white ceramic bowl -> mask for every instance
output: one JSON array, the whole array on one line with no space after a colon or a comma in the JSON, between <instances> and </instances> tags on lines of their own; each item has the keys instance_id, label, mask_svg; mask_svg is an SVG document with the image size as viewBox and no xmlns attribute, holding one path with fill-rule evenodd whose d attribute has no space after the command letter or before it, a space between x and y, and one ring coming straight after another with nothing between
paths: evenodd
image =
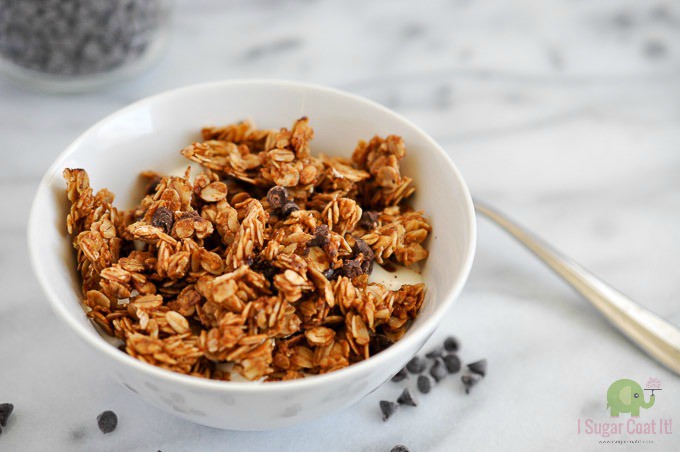
<instances>
[{"instance_id":1,"label":"white ceramic bowl","mask_svg":"<svg viewBox=\"0 0 680 452\"><path fill-rule=\"evenodd\" d=\"M462 289L472 264L476 237L474 210L469 192L460 174L445 152L421 129L388 109L360 97L324 87L280 81L227 81L192 86L168 92L139 101L103 119L78 138L61 154L42 179L32 206L28 230L29 248L34 270L54 310L72 332L92 350L93 369L100 368L140 397L164 411L197 423L219 428L241 430L263 430L285 427L315 419L354 404L399 371L423 345ZM425 211L434 229L427 245L431 253L422 270L427 292L421 313L403 338L391 347L368 360L328 374L293 381L269 383L212 381L183 375L145 364L121 352L99 335L85 315L80 300L79 280L75 270L73 249L65 228L67 202L62 172L67 166L87 169L94 189L105 187L117 195L116 205L128 207L139 194L138 173L148 168L167 173L188 164L178 151L188 143L197 139L201 126L223 124L251 117L259 127L270 128L288 126L302 115L308 116L315 131L312 151L349 157L359 139L369 139L374 135L398 134L404 138L407 149L404 172L415 179L417 188L414 206Z\"/></svg>"}]
</instances>

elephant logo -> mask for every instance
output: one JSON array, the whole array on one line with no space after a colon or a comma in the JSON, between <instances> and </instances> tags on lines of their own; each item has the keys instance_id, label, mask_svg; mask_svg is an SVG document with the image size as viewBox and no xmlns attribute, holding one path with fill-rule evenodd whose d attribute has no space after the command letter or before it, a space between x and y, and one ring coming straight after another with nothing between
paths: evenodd
<instances>
[{"instance_id":1,"label":"elephant logo","mask_svg":"<svg viewBox=\"0 0 680 452\"><path fill-rule=\"evenodd\" d=\"M654 390L660 390L658 385L654 388L645 390L652 391L648 401L645 401L643 388L635 381L628 379L621 379L614 382L607 390L607 408L610 408L611 417L619 417L619 413L630 413L631 417L639 417L641 408L647 409L652 407L655 402Z\"/></svg>"}]
</instances>

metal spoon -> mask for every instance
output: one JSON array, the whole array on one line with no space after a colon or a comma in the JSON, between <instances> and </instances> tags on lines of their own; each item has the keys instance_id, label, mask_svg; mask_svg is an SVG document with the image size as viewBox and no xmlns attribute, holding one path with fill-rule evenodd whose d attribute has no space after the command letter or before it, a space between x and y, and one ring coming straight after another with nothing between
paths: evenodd
<instances>
[{"instance_id":1,"label":"metal spoon","mask_svg":"<svg viewBox=\"0 0 680 452\"><path fill-rule=\"evenodd\" d=\"M475 210L503 228L553 270L572 287L588 300L625 336L659 362L676 373L680 375L680 330L674 325L656 315L621 293L570 259L562 255L533 234L522 228L494 209L474 199Z\"/></svg>"}]
</instances>

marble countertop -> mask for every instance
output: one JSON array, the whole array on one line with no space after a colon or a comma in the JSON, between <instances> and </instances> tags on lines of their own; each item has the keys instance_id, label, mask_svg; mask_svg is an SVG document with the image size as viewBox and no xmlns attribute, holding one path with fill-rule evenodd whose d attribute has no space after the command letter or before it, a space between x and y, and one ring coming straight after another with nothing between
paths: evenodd
<instances>
[{"instance_id":1,"label":"marble countertop","mask_svg":"<svg viewBox=\"0 0 680 452\"><path fill-rule=\"evenodd\" d=\"M455 306L448 313L432 341L454 334L461 338L463 360L489 359L489 375L466 397L457 378L447 380L420 401L420 407L381 422L377 401L396 398L401 386L389 382L351 409L294 429L262 433L218 431L179 420L144 403L89 363L84 350L51 311L31 271L24 237L29 205L41 175L64 147L92 123L130 102L167 89L208 80L249 77L284 78L326 84L366 96L400 112L424 128L449 151L476 196L504 210L594 272L673 323L680 324L678 265L680 261L680 5L665 1L421 1L235 1L219 6L217 2L179 0L169 44L159 61L141 76L90 94L65 96L38 93L0 77L0 195L3 205L0 228L0 402L13 402L17 408L0 438L0 451L38 450L185 451L202 450L389 451L394 444L404 444L412 451L486 450L604 450L599 437L576 433L578 420L609 421L605 396L609 384L620 378L659 378L663 384L656 405L639 419L670 418L680 428L680 379L653 362L611 328L597 312L502 232L480 218L477 258L469 282ZM668 435L623 435L612 439L654 441L650 445L622 444L621 449L679 450L680 430ZM105 437L97 430L95 416L107 408L119 413L119 429Z\"/></svg>"}]
</instances>

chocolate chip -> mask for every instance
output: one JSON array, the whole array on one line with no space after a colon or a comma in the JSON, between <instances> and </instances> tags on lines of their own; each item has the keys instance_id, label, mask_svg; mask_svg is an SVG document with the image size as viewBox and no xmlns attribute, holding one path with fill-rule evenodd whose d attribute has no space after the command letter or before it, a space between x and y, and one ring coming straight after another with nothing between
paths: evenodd
<instances>
[{"instance_id":1,"label":"chocolate chip","mask_svg":"<svg viewBox=\"0 0 680 452\"><path fill-rule=\"evenodd\" d=\"M374 355L390 347L394 343L388 337L382 334L376 334L372 336L371 341L369 345L369 350L371 355Z\"/></svg>"},{"instance_id":2,"label":"chocolate chip","mask_svg":"<svg viewBox=\"0 0 680 452\"><path fill-rule=\"evenodd\" d=\"M444 347L446 351L455 352L459 350L460 344L459 346L459 341L454 336L450 336L445 339L444 343Z\"/></svg>"},{"instance_id":3,"label":"chocolate chip","mask_svg":"<svg viewBox=\"0 0 680 452\"><path fill-rule=\"evenodd\" d=\"M417 380L417 385L418 389L421 393L426 394L430 392L431 388L431 381L428 377L424 375L420 375Z\"/></svg>"},{"instance_id":4,"label":"chocolate chip","mask_svg":"<svg viewBox=\"0 0 680 452\"><path fill-rule=\"evenodd\" d=\"M128 63L138 63L148 49L154 48L153 43L163 27L167 6L158 0L130 0L113 2L42 0L38 1L0 1L0 56L17 66L41 73L52 74L65 78L76 79L78 75L102 74L122 67Z\"/></svg>"},{"instance_id":5,"label":"chocolate chip","mask_svg":"<svg viewBox=\"0 0 680 452\"><path fill-rule=\"evenodd\" d=\"M323 247L329 244L330 240L330 231L328 226L324 224L316 227L314 231L314 236L308 241L307 246L310 247L318 246L319 247Z\"/></svg>"},{"instance_id":6,"label":"chocolate chip","mask_svg":"<svg viewBox=\"0 0 680 452\"><path fill-rule=\"evenodd\" d=\"M397 403L401 405L406 405L415 407L418 405L417 404L413 399L408 388L405 388L402 393L397 399Z\"/></svg>"},{"instance_id":7,"label":"chocolate chip","mask_svg":"<svg viewBox=\"0 0 680 452\"><path fill-rule=\"evenodd\" d=\"M409 452L409 450L406 446L400 445L395 445L391 450L390 452Z\"/></svg>"},{"instance_id":8,"label":"chocolate chip","mask_svg":"<svg viewBox=\"0 0 680 452\"><path fill-rule=\"evenodd\" d=\"M288 192L286 188L282 186L275 186L268 190L267 197L268 202L273 210L277 210L281 209L288 199Z\"/></svg>"},{"instance_id":9,"label":"chocolate chip","mask_svg":"<svg viewBox=\"0 0 680 452\"><path fill-rule=\"evenodd\" d=\"M486 359L482 359L482 360L471 363L467 365L467 366L470 371L483 377L485 376L487 368L487 361Z\"/></svg>"},{"instance_id":10,"label":"chocolate chip","mask_svg":"<svg viewBox=\"0 0 680 452\"><path fill-rule=\"evenodd\" d=\"M6 426L7 421L9 418L15 406L11 403L3 403L1 404L0 405L0 426Z\"/></svg>"},{"instance_id":11,"label":"chocolate chip","mask_svg":"<svg viewBox=\"0 0 680 452\"><path fill-rule=\"evenodd\" d=\"M383 417L383 421L385 421L391 416L395 413L399 406L397 403L389 401L384 401L384 400L379 402L381 411L382 411Z\"/></svg>"},{"instance_id":12,"label":"chocolate chip","mask_svg":"<svg viewBox=\"0 0 680 452\"><path fill-rule=\"evenodd\" d=\"M354 237L355 243L353 248L353 252L355 256L361 253L366 257L372 259L374 258L374 253L371 247L362 239L358 237Z\"/></svg>"},{"instance_id":13,"label":"chocolate chip","mask_svg":"<svg viewBox=\"0 0 680 452\"><path fill-rule=\"evenodd\" d=\"M97 416L97 421L99 429L105 434L108 434L116 429L118 420L116 414L112 411L106 411Z\"/></svg>"},{"instance_id":14,"label":"chocolate chip","mask_svg":"<svg viewBox=\"0 0 680 452\"><path fill-rule=\"evenodd\" d=\"M201 215L196 210L192 210L190 211L182 212L180 216L180 219L185 219L190 218L195 220L201 218Z\"/></svg>"},{"instance_id":15,"label":"chocolate chip","mask_svg":"<svg viewBox=\"0 0 680 452\"><path fill-rule=\"evenodd\" d=\"M336 276L335 273L336 273L334 269L330 268L322 273L326 277L326 279L331 280Z\"/></svg>"},{"instance_id":16,"label":"chocolate chip","mask_svg":"<svg viewBox=\"0 0 680 452\"><path fill-rule=\"evenodd\" d=\"M257 258L251 260L249 263L251 269L260 273L272 284L274 276L278 273L278 269L269 261L258 256Z\"/></svg>"},{"instance_id":17,"label":"chocolate chip","mask_svg":"<svg viewBox=\"0 0 680 452\"><path fill-rule=\"evenodd\" d=\"M392 377L391 381L395 382L399 382L409 377L407 372L403 367L399 372Z\"/></svg>"},{"instance_id":18,"label":"chocolate chip","mask_svg":"<svg viewBox=\"0 0 680 452\"><path fill-rule=\"evenodd\" d=\"M455 374L461 370L461 360L456 354L450 354L443 357L443 362L447 369L450 374Z\"/></svg>"},{"instance_id":19,"label":"chocolate chip","mask_svg":"<svg viewBox=\"0 0 680 452\"><path fill-rule=\"evenodd\" d=\"M441 360L437 359L431 367L429 372L436 382L440 382L442 380L446 377L448 373L446 367L442 364Z\"/></svg>"},{"instance_id":20,"label":"chocolate chip","mask_svg":"<svg viewBox=\"0 0 680 452\"><path fill-rule=\"evenodd\" d=\"M358 258L361 254L361 265L363 273L370 274L372 271L375 254L369 245L363 240L361 238L355 237L355 244L353 248L353 257Z\"/></svg>"},{"instance_id":21,"label":"chocolate chip","mask_svg":"<svg viewBox=\"0 0 680 452\"><path fill-rule=\"evenodd\" d=\"M461 381L462 381L465 388L466 395L470 393L471 388L475 385L481 380L481 376L474 374L466 374L461 377Z\"/></svg>"},{"instance_id":22,"label":"chocolate chip","mask_svg":"<svg viewBox=\"0 0 680 452\"><path fill-rule=\"evenodd\" d=\"M439 346L429 352L425 354L426 357L432 359L436 359L443 356L444 352L444 348L441 346Z\"/></svg>"},{"instance_id":23,"label":"chocolate chip","mask_svg":"<svg viewBox=\"0 0 680 452\"><path fill-rule=\"evenodd\" d=\"M283 217L287 217L293 212L299 210L299 208L295 202L291 201L286 201L282 206L280 210Z\"/></svg>"},{"instance_id":24,"label":"chocolate chip","mask_svg":"<svg viewBox=\"0 0 680 452\"><path fill-rule=\"evenodd\" d=\"M359 221L359 226L365 229L370 230L376 226L379 214L375 211L364 210Z\"/></svg>"},{"instance_id":25,"label":"chocolate chip","mask_svg":"<svg viewBox=\"0 0 680 452\"><path fill-rule=\"evenodd\" d=\"M172 230L174 222L174 214L167 208L163 206L157 208L152 217L151 221L151 225L162 228L166 233Z\"/></svg>"},{"instance_id":26,"label":"chocolate chip","mask_svg":"<svg viewBox=\"0 0 680 452\"><path fill-rule=\"evenodd\" d=\"M357 276L364 274L361 263L359 259L348 259L344 261L343 266L341 270L342 275L347 277L351 279Z\"/></svg>"},{"instance_id":27,"label":"chocolate chip","mask_svg":"<svg viewBox=\"0 0 680 452\"><path fill-rule=\"evenodd\" d=\"M419 356L416 356L410 360L406 366L406 369L410 372L414 374L418 374L423 372L425 370L426 364Z\"/></svg>"}]
</instances>

